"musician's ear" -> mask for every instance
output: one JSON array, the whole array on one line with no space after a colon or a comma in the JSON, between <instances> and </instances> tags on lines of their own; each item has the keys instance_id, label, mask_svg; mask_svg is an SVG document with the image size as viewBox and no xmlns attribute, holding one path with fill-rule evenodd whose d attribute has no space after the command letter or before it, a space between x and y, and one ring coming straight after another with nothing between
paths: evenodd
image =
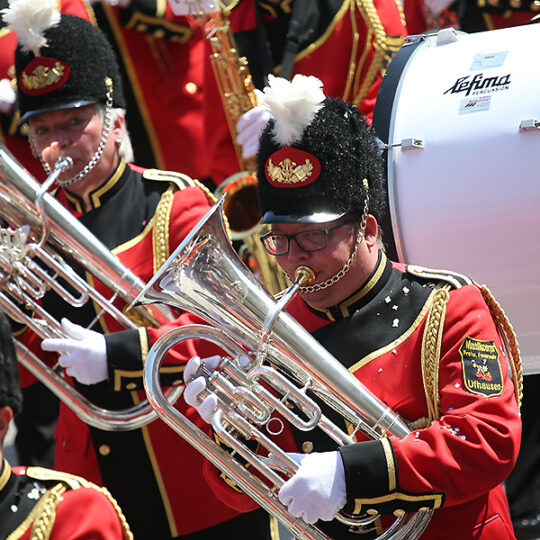
<instances>
[{"instance_id":1,"label":"musician's ear","mask_svg":"<svg viewBox=\"0 0 540 540\"><path fill-rule=\"evenodd\" d=\"M10 423L13 418L13 412L10 406L4 406L0 408L0 456L1 454L1 450L3 443L5 437L9 427Z\"/></svg>"},{"instance_id":2,"label":"musician's ear","mask_svg":"<svg viewBox=\"0 0 540 540\"><path fill-rule=\"evenodd\" d=\"M378 247L377 246L378 225L374 216L368 214L366 222L366 227L364 235L366 245L370 248Z\"/></svg>"},{"instance_id":3,"label":"musician's ear","mask_svg":"<svg viewBox=\"0 0 540 540\"><path fill-rule=\"evenodd\" d=\"M118 115L115 120L113 125L111 128L111 136L115 141L120 142L124 135L126 127L125 116L123 115Z\"/></svg>"}]
</instances>

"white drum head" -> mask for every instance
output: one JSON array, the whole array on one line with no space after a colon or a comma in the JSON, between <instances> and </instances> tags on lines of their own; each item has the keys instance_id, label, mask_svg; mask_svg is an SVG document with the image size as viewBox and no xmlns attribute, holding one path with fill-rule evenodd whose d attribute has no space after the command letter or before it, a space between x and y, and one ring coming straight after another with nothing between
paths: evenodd
<instances>
[{"instance_id":1,"label":"white drum head","mask_svg":"<svg viewBox=\"0 0 540 540\"><path fill-rule=\"evenodd\" d=\"M392 62L382 85L375 111L374 126L379 137L387 144L406 144L388 149L388 184L391 227L399 261L461 272L489 287L509 317L517 333L526 373L540 372L540 174L540 64L536 56L540 47L540 24L473 34L457 33L453 30L442 31L416 44L405 45Z\"/></svg>"}]
</instances>

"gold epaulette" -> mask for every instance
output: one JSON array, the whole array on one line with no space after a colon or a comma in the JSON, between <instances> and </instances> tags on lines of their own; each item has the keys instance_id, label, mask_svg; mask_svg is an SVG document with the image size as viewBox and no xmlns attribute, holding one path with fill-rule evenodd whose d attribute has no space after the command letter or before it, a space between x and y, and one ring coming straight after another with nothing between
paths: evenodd
<instances>
[{"instance_id":1,"label":"gold epaulette","mask_svg":"<svg viewBox=\"0 0 540 540\"><path fill-rule=\"evenodd\" d=\"M133 535L122 511L117 502L106 488L100 487L81 477L66 473L40 467L27 467L26 476L30 478L44 482L56 482L40 499L21 527L28 521L28 525L32 522L32 531L28 540L44 540L48 539L52 530L56 514L56 508L62 499L61 495L68 490L75 490L81 488L88 488L93 489L103 494L110 501L118 515L122 528L124 540L133 540Z\"/></svg>"},{"instance_id":2,"label":"gold epaulette","mask_svg":"<svg viewBox=\"0 0 540 540\"><path fill-rule=\"evenodd\" d=\"M209 199L210 203L213 204L216 200L210 190L199 181L185 174L173 171L165 171L157 169L147 169L143 171L143 178L156 181L165 181L173 183L180 190L190 187L198 187L203 190Z\"/></svg>"},{"instance_id":3,"label":"gold epaulette","mask_svg":"<svg viewBox=\"0 0 540 540\"><path fill-rule=\"evenodd\" d=\"M474 281L467 276L450 270L435 269L416 265L406 265L406 271L411 274L418 277L435 281L443 281L451 285L453 288L458 289L466 285L474 285Z\"/></svg>"}]
</instances>

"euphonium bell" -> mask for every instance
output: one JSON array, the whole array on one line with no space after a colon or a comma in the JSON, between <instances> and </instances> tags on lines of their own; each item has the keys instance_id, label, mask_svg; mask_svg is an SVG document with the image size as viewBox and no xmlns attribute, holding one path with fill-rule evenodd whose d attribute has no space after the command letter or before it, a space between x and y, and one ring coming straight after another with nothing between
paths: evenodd
<instances>
[{"instance_id":1,"label":"euphonium bell","mask_svg":"<svg viewBox=\"0 0 540 540\"><path fill-rule=\"evenodd\" d=\"M255 439L258 444L287 464L286 475L294 475L296 464L267 436L280 433L279 419L271 413L276 412L300 430L320 428L340 446L355 443L354 435L360 431L377 440L390 434L401 438L411 432L400 418L365 387L297 322L283 310L299 285L294 283L278 302L265 290L241 261L228 240L224 227L222 198L207 213L149 283L132 305L158 302L172 305L201 317L209 325L189 325L172 330L158 340L148 354L145 366L144 381L149 401L166 423L207 458L259 504L278 519L298 538L322 540L328 538L321 530L292 516L277 498L277 492L285 480L266 459L253 452L243 441ZM226 352L224 358L209 380L208 386L218 397L218 411L213 422L213 429L236 454L253 466L248 469L192 423L167 401L160 388L159 373L161 362L170 348L189 338L212 342ZM431 511L398 517L392 526L379 539L416 539L424 529L431 516ZM351 434L325 417L312 395L332 408L353 428ZM369 526L377 517L363 515L360 519L338 514L337 519L353 527ZM238 360L241 355L250 358L247 366ZM307 268L302 279L310 279Z\"/></svg>"}]
</instances>

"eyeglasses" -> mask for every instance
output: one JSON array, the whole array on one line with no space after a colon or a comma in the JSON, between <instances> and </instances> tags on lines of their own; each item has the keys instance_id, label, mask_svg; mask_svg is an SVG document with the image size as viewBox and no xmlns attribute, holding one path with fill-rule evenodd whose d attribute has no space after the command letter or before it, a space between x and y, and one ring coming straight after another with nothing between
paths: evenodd
<instances>
[{"instance_id":1,"label":"eyeglasses","mask_svg":"<svg viewBox=\"0 0 540 540\"><path fill-rule=\"evenodd\" d=\"M308 252L313 252L325 249L327 247L328 233L340 227L350 224L350 222L344 222L328 228L304 231L297 233L288 235L275 233L271 231L263 235L260 239L268 253L275 256L284 255L289 252L291 239L294 239L301 249Z\"/></svg>"}]
</instances>

